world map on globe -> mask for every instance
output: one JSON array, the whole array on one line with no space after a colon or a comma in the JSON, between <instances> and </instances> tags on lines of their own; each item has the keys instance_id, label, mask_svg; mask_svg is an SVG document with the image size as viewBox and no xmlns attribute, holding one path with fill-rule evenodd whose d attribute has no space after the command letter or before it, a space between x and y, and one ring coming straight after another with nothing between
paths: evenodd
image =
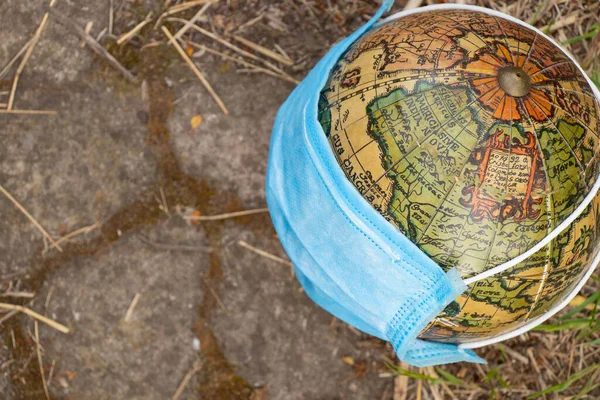
<instances>
[{"instance_id":1,"label":"world map on globe","mask_svg":"<svg viewBox=\"0 0 600 400\"><path fill-rule=\"evenodd\" d=\"M380 24L357 40L338 61L320 95L318 117L336 158L345 175L369 204L445 270L456 267L463 278L473 277L510 260L532 248L572 214L591 192L599 171L600 105L585 76L560 48L533 30L504 18L472 10L438 10L412 14ZM494 337L519 328L554 307L570 294L590 268L600 247L600 194L596 196L576 220L536 253L513 267L473 283L423 330L419 337L442 342L466 343Z\"/></svg>"}]
</instances>

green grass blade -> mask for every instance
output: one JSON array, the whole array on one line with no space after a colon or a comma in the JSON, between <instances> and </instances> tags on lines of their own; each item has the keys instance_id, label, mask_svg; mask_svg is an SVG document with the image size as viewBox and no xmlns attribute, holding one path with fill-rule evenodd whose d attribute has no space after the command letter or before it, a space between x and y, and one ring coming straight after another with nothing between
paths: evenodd
<instances>
[{"instance_id":1,"label":"green grass blade","mask_svg":"<svg viewBox=\"0 0 600 400\"><path fill-rule=\"evenodd\" d=\"M533 394L527 397L527 400L530 400L544 395L550 393L557 392L561 392L567 389L574 383L581 379L590 373L600 368L600 364L596 364L586 368L573 374L567 379L563 382L559 384L553 386L544 390Z\"/></svg>"},{"instance_id":2,"label":"green grass blade","mask_svg":"<svg viewBox=\"0 0 600 400\"><path fill-rule=\"evenodd\" d=\"M594 70L592 73L591 79L596 86L600 89L600 73L598 70ZM596 277L591 277L594 278Z\"/></svg>"},{"instance_id":3,"label":"green grass blade","mask_svg":"<svg viewBox=\"0 0 600 400\"><path fill-rule=\"evenodd\" d=\"M595 383L598 382L598 375L600 372L600 370L596 370L583 388L579 391L575 397L575 399L577 399L581 398L586 395L597 387L600 386L600 383Z\"/></svg>"},{"instance_id":4,"label":"green grass blade","mask_svg":"<svg viewBox=\"0 0 600 400\"><path fill-rule=\"evenodd\" d=\"M449 372L446 371L439 367L435 367L436 371L440 375L445 379L446 383L460 386L464 386L465 382L459 378Z\"/></svg>"},{"instance_id":5,"label":"green grass blade","mask_svg":"<svg viewBox=\"0 0 600 400\"><path fill-rule=\"evenodd\" d=\"M543 33L548 34L546 35L550 35L550 30L553 25L557 21L553 19L544 30Z\"/></svg>"},{"instance_id":6,"label":"green grass blade","mask_svg":"<svg viewBox=\"0 0 600 400\"><path fill-rule=\"evenodd\" d=\"M570 38L560 44L564 45L562 46L572 44L586 39L595 37L600 31L600 25L598 24L594 24L591 30L584 34L571 38Z\"/></svg>"},{"instance_id":7,"label":"green grass blade","mask_svg":"<svg viewBox=\"0 0 600 400\"><path fill-rule=\"evenodd\" d=\"M576 329L578 330L588 328L592 319L579 318L581 319L576 319L565 321L563 323L556 325L539 325L532 330L536 331L553 332L571 329Z\"/></svg>"},{"instance_id":8,"label":"green grass blade","mask_svg":"<svg viewBox=\"0 0 600 400\"><path fill-rule=\"evenodd\" d=\"M545 0L538 6L530 22L528 23L531 25L535 25L536 22L543 8L546 6L547 0Z\"/></svg>"},{"instance_id":9,"label":"green grass blade","mask_svg":"<svg viewBox=\"0 0 600 400\"><path fill-rule=\"evenodd\" d=\"M600 290L598 290L590 296L583 302L579 305L573 308L566 313L566 314L559 318L559 321L562 321L568 319L582 310L590 304L596 302L600 299Z\"/></svg>"},{"instance_id":10,"label":"green grass blade","mask_svg":"<svg viewBox=\"0 0 600 400\"><path fill-rule=\"evenodd\" d=\"M589 336L593 334L599 329L600 329L600 320L596 320L595 315L590 319L590 323L587 329L579 331L581 332L577 335L577 339L580 340Z\"/></svg>"},{"instance_id":11,"label":"green grass blade","mask_svg":"<svg viewBox=\"0 0 600 400\"><path fill-rule=\"evenodd\" d=\"M439 382L440 378L435 378L428 375L416 373L402 368L398 366L393 365L386 363L386 365L394 374L404 376L411 378L427 381L433 382L435 383Z\"/></svg>"},{"instance_id":12,"label":"green grass blade","mask_svg":"<svg viewBox=\"0 0 600 400\"><path fill-rule=\"evenodd\" d=\"M499 387L501 388L505 388L509 387L508 383L506 382L500 373L498 365L497 367L492 368L486 375L484 382L485 383L491 382L494 378L499 383Z\"/></svg>"}]
</instances>

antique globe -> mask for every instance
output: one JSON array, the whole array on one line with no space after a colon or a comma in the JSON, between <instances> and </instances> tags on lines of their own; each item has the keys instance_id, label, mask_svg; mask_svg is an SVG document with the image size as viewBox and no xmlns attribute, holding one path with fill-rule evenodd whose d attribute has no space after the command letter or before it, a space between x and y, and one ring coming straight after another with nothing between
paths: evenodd
<instances>
[{"instance_id":1,"label":"antique globe","mask_svg":"<svg viewBox=\"0 0 600 400\"><path fill-rule=\"evenodd\" d=\"M456 267L469 288L423 329L418 337L431 341L481 345L527 329L539 322L539 317L564 305L567 298L579 289L594 266L600 239L600 197L597 192L600 109L596 93L582 71L562 49L535 30L499 15L471 10L450 8L410 14L385 20L354 42L337 62L321 92L318 108L319 121L340 167L361 196L390 223L444 270Z\"/></svg>"}]
</instances>

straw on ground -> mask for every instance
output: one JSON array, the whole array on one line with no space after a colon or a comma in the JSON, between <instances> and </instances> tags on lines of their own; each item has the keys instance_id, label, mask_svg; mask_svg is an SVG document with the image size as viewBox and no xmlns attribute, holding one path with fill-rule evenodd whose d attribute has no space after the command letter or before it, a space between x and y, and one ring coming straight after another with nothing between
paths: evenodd
<instances>
[{"instance_id":1,"label":"straw on ground","mask_svg":"<svg viewBox=\"0 0 600 400\"><path fill-rule=\"evenodd\" d=\"M86 234L101 226L101 222L97 221L95 224L81 228L69 233L62 237L57 240L46 249L43 252L44 255L48 251L53 248L57 248L60 244L64 242L72 239L77 236L81 234Z\"/></svg>"},{"instance_id":2,"label":"straw on ground","mask_svg":"<svg viewBox=\"0 0 600 400\"><path fill-rule=\"evenodd\" d=\"M62 252L62 248L55 241L52 237L41 225L13 196L0 184L0 192L4 194L35 226L50 243L60 251Z\"/></svg>"},{"instance_id":3,"label":"straw on ground","mask_svg":"<svg viewBox=\"0 0 600 400\"><path fill-rule=\"evenodd\" d=\"M129 321L138 302L141 295L140 293L136 293L131 302L128 308L124 317L124 322L129 322Z\"/></svg>"},{"instance_id":4,"label":"straw on ground","mask_svg":"<svg viewBox=\"0 0 600 400\"><path fill-rule=\"evenodd\" d=\"M299 81L293 78L286 74L281 74L277 72L256 65L248 62L242 59L236 58L234 57L206 46L195 43L196 42L187 41L187 43L193 47L197 48L203 52L207 52L218 56L222 58L236 63L256 71L264 73L268 75L276 77L295 84L299 84ZM198 57L195 53L192 57Z\"/></svg>"},{"instance_id":5,"label":"straw on ground","mask_svg":"<svg viewBox=\"0 0 600 400\"><path fill-rule=\"evenodd\" d=\"M180 383L176 391L172 397L171 400L178 400L184 391L187 385L194 374L198 372L201 368L200 364L199 363L195 363L192 368L188 371Z\"/></svg>"},{"instance_id":6,"label":"straw on ground","mask_svg":"<svg viewBox=\"0 0 600 400\"><path fill-rule=\"evenodd\" d=\"M290 267L291 272L291 276L295 276L294 275L293 263L290 261L277 256L255 247L240 239L237 244L259 255L272 260Z\"/></svg>"},{"instance_id":7,"label":"straw on ground","mask_svg":"<svg viewBox=\"0 0 600 400\"><path fill-rule=\"evenodd\" d=\"M39 331L38 322L34 320L34 329L35 333L36 349L37 355L43 386L46 399L49 400L51 399L49 393L43 365L40 342L39 337Z\"/></svg>"},{"instance_id":8,"label":"straw on ground","mask_svg":"<svg viewBox=\"0 0 600 400\"><path fill-rule=\"evenodd\" d=\"M50 326L55 329L61 332L66 334L70 332L69 328L51 319L39 314L32 310L23 306L12 304L0 303L0 309L4 309L23 313Z\"/></svg>"},{"instance_id":9,"label":"straw on ground","mask_svg":"<svg viewBox=\"0 0 600 400\"><path fill-rule=\"evenodd\" d=\"M131 72L121 65L117 59L113 56L82 28L74 21L54 9L50 9L48 12L62 24L69 28L82 39L86 42L90 49L103 58L123 75L125 79L132 83L137 83L138 79Z\"/></svg>"},{"instance_id":10,"label":"straw on ground","mask_svg":"<svg viewBox=\"0 0 600 400\"><path fill-rule=\"evenodd\" d=\"M12 110L15 96L20 76L24 70L25 66L31 55L36 45L39 40L48 20L49 14L50 13L46 12L43 17L41 22L32 39L28 46L24 56L18 68L14 77L12 86L9 97L7 106L7 110ZM51 0L49 7L53 7L56 0Z\"/></svg>"},{"instance_id":11,"label":"straw on ground","mask_svg":"<svg viewBox=\"0 0 600 400\"><path fill-rule=\"evenodd\" d=\"M176 40L168 29L164 26L160 27L169 40L172 45L176 48L178 52L184 60L192 70L211 95L225 115L229 113L225 105L221 99L214 90L203 74L189 57Z\"/></svg>"},{"instance_id":12,"label":"straw on ground","mask_svg":"<svg viewBox=\"0 0 600 400\"><path fill-rule=\"evenodd\" d=\"M184 219L192 221L210 221L221 220L239 217L257 214L267 213L269 212L268 208L261 208L259 209L247 210L234 212L215 215L199 216L184 216Z\"/></svg>"}]
</instances>

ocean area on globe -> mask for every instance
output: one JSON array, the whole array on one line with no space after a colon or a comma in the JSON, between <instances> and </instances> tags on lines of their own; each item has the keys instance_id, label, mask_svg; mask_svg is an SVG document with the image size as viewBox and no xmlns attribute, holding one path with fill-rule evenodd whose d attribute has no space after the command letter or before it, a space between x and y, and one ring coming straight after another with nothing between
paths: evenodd
<instances>
[{"instance_id":1,"label":"ocean area on globe","mask_svg":"<svg viewBox=\"0 0 600 400\"><path fill-rule=\"evenodd\" d=\"M470 349L513 337L538 325L566 305L592 273L599 260L600 219L599 173L600 94L575 61L543 33L507 15L478 7L450 5L426 7L396 14L376 22L392 3L388 0L368 23L333 47L281 106L274 125L267 174L267 199L277 233L307 294L323 308L356 328L390 342L401 360L418 367L459 361L485 362Z\"/></svg>"}]
</instances>

